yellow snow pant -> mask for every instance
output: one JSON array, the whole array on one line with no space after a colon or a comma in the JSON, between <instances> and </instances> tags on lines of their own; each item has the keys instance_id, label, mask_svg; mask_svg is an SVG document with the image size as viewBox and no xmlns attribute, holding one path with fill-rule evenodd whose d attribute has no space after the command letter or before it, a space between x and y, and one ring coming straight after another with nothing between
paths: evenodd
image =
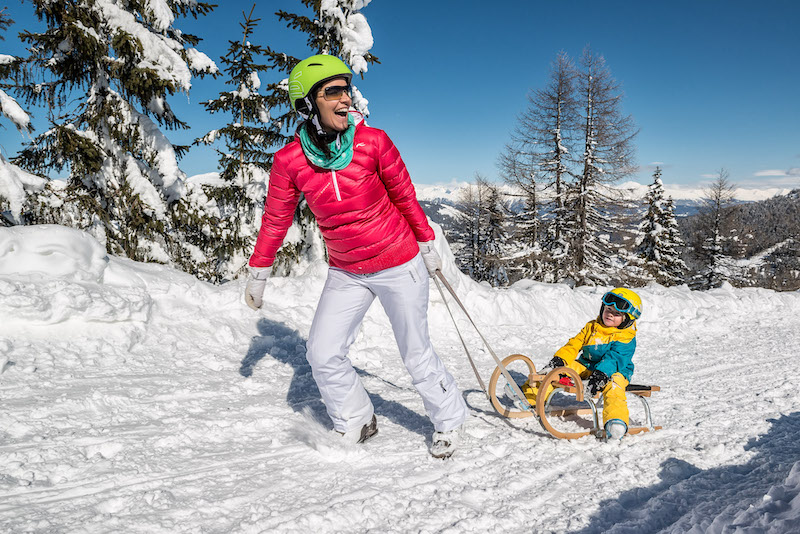
<instances>
[{"instance_id":1,"label":"yellow snow pant","mask_svg":"<svg viewBox=\"0 0 800 534\"><path fill-rule=\"evenodd\" d=\"M629 383L620 373L614 373L602 392L603 404L603 423L613 419L618 419L623 421L627 426L629 423L629 412L625 393L625 389ZM522 391L531 405L535 406L538 390L538 386L529 384L527 380L521 387ZM567 362L567 366L578 372L582 380L586 380L591 373L591 371L577 361ZM545 394L549 395L555 387L550 386Z\"/></svg>"}]
</instances>

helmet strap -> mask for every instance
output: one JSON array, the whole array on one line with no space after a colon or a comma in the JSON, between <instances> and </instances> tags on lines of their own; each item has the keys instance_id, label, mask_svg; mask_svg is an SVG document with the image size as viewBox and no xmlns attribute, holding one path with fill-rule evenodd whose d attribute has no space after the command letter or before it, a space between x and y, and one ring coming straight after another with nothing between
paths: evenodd
<instances>
[{"instance_id":1,"label":"helmet strap","mask_svg":"<svg viewBox=\"0 0 800 534\"><path fill-rule=\"evenodd\" d=\"M321 139L327 135L320 122L319 115L315 113L311 118L311 122L315 128L317 133Z\"/></svg>"},{"instance_id":2,"label":"helmet strap","mask_svg":"<svg viewBox=\"0 0 800 534\"><path fill-rule=\"evenodd\" d=\"M626 313L622 322L617 328L621 330L625 329L629 327L633 324L634 320Z\"/></svg>"},{"instance_id":3,"label":"helmet strap","mask_svg":"<svg viewBox=\"0 0 800 534\"><path fill-rule=\"evenodd\" d=\"M320 121L319 112L316 102L307 95L303 100L309 113L303 117L310 121L314 127L319 137L322 139L330 138L332 136L326 132L322 126Z\"/></svg>"}]
</instances>

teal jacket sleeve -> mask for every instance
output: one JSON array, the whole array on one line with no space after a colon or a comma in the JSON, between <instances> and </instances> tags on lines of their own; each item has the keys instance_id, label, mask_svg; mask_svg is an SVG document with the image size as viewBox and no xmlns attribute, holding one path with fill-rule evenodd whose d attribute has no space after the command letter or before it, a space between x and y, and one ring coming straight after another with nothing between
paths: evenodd
<instances>
[{"instance_id":1,"label":"teal jacket sleeve","mask_svg":"<svg viewBox=\"0 0 800 534\"><path fill-rule=\"evenodd\" d=\"M635 337L628 342L612 341L607 351L600 362L596 364L595 369L609 376L617 372L623 375L629 382L633 374L634 366L632 360L636 345L636 339Z\"/></svg>"}]
</instances>

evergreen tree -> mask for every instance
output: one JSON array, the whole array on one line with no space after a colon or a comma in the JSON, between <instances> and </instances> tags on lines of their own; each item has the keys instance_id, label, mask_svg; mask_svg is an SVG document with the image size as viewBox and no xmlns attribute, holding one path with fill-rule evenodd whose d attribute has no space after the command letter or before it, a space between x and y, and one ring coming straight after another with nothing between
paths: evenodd
<instances>
[{"instance_id":1,"label":"evergreen tree","mask_svg":"<svg viewBox=\"0 0 800 534\"><path fill-rule=\"evenodd\" d=\"M51 182L42 194L34 195L30 213L32 222L50 222L86 229L106 245L108 252L144 261L176 262L189 271L197 250L184 234L193 210L186 200L185 176L176 163L187 147L172 145L160 130L187 127L170 108L166 97L180 91L189 92L192 76L217 73L213 61L193 47L200 40L173 27L176 16L196 16L208 14L213 6L204 2L172 2L92 0L32 0L36 15L48 25L45 33L22 32L21 39L30 45L31 55L25 59L21 90L27 103L47 106L51 126L23 149L14 162L31 171L45 175L52 171L68 170L66 188Z\"/></svg>"},{"instance_id":2,"label":"evergreen tree","mask_svg":"<svg viewBox=\"0 0 800 534\"><path fill-rule=\"evenodd\" d=\"M681 238L674 212L674 206L671 199L666 198L661 177L661 169L657 167L653 175L653 182L649 187L646 199L648 209L644 219L638 228L639 233L636 244L636 251L638 256L642 261L642 266L648 277L664 285L674 285L680 282L687 269L680 255L681 249L685 246Z\"/></svg>"},{"instance_id":3,"label":"evergreen tree","mask_svg":"<svg viewBox=\"0 0 800 534\"><path fill-rule=\"evenodd\" d=\"M731 216L731 211L727 209L733 200L733 187L729 181L729 172L724 168L719 171L716 179L707 189L703 207L698 214L700 227L700 232L694 247L694 253L700 264L699 272L693 277L692 286L699 289L709 289L718 287L730 277L730 257L725 251Z\"/></svg>"},{"instance_id":4,"label":"evergreen tree","mask_svg":"<svg viewBox=\"0 0 800 534\"><path fill-rule=\"evenodd\" d=\"M485 270L481 250L483 246L482 241L486 233L482 231L483 224L483 214L485 202L484 193L479 186L470 185L460 191L458 200L459 208L459 214L456 218L457 228L455 232L461 245L453 251L459 269L477 281Z\"/></svg>"},{"instance_id":5,"label":"evergreen tree","mask_svg":"<svg viewBox=\"0 0 800 534\"><path fill-rule=\"evenodd\" d=\"M633 172L633 139L636 133L631 117L622 115L621 104L622 95L602 56L594 55L588 46L583 53L578 87L582 98L581 134L584 149L579 164L580 170L572 197L569 201L566 231L571 234L573 266L573 276L577 283L608 283L619 278L620 257L627 255L621 241L613 241L611 236L625 233L624 213L627 208L619 195L608 186Z\"/></svg>"},{"instance_id":6,"label":"evergreen tree","mask_svg":"<svg viewBox=\"0 0 800 534\"><path fill-rule=\"evenodd\" d=\"M481 251L484 258L484 268L483 279L488 281L494 287L505 285L509 283L505 250L507 240L506 221L506 211L498 185L481 180L479 186L484 188L486 192L485 218L486 222L484 236L482 240L483 245Z\"/></svg>"},{"instance_id":7,"label":"evergreen tree","mask_svg":"<svg viewBox=\"0 0 800 534\"><path fill-rule=\"evenodd\" d=\"M665 218L663 225L665 229L664 250L661 256L662 260L663 270L667 277L662 283L668 285L669 283L676 284L682 283L685 279L688 273L688 267L683 259L683 252L686 248L686 244L679 227L675 213L675 207L672 197L667 197L664 210Z\"/></svg>"},{"instance_id":8,"label":"evergreen tree","mask_svg":"<svg viewBox=\"0 0 800 534\"><path fill-rule=\"evenodd\" d=\"M214 145L222 140L224 148L216 148L219 158L220 182L198 185L212 204L212 211L205 216L211 221L208 233L198 232L194 240L201 242L208 262L203 267L205 278L217 281L231 278L243 269L252 250L256 235L256 216L264 199L264 184L273 155L268 149L275 141L274 134L276 127L270 117L266 96L260 94L261 75L272 67L256 61L265 54L266 48L250 42L260 19L253 17L254 5L249 14L243 12L242 39L229 41L228 51L220 60L227 78L226 83L232 90L220 92L218 98L204 103L206 110L212 114L223 113L230 115L230 122L221 128L210 132L196 140L194 144Z\"/></svg>"},{"instance_id":9,"label":"evergreen tree","mask_svg":"<svg viewBox=\"0 0 800 534\"><path fill-rule=\"evenodd\" d=\"M459 227L458 235L462 244L455 252L458 267L476 281L488 281L493 287L509 284L506 219L506 213L499 188L478 175L474 186L470 185L462 191L459 201L462 214L458 217Z\"/></svg>"},{"instance_id":10,"label":"evergreen tree","mask_svg":"<svg viewBox=\"0 0 800 534\"><path fill-rule=\"evenodd\" d=\"M537 176L530 166L522 161L523 151L508 143L498 162L504 181L521 193L511 195L522 199L522 206L514 218L516 227L515 239L524 246L530 248L538 248L540 244L540 235L542 224L540 213L544 204L541 200L541 186L537 181Z\"/></svg>"}]
</instances>

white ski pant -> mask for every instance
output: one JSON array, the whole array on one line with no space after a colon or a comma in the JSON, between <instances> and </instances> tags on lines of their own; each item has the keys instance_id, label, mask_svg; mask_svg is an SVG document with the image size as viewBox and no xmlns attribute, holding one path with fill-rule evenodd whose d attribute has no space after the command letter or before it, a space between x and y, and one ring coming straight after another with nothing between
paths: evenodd
<instances>
[{"instance_id":1,"label":"white ski pant","mask_svg":"<svg viewBox=\"0 0 800 534\"><path fill-rule=\"evenodd\" d=\"M357 275L331 266L312 324L307 345L307 359L335 430L342 432L358 429L370 421L373 414L373 405L347 355L349 348L354 341L363 318L377 295L390 321L401 356L415 387L421 396L427 413L437 431L452 430L463 423L467 414L466 405L453 378L435 352L429 337L427 314L429 291L428 274L420 254L403 265L366 275Z\"/></svg>"}]
</instances>

